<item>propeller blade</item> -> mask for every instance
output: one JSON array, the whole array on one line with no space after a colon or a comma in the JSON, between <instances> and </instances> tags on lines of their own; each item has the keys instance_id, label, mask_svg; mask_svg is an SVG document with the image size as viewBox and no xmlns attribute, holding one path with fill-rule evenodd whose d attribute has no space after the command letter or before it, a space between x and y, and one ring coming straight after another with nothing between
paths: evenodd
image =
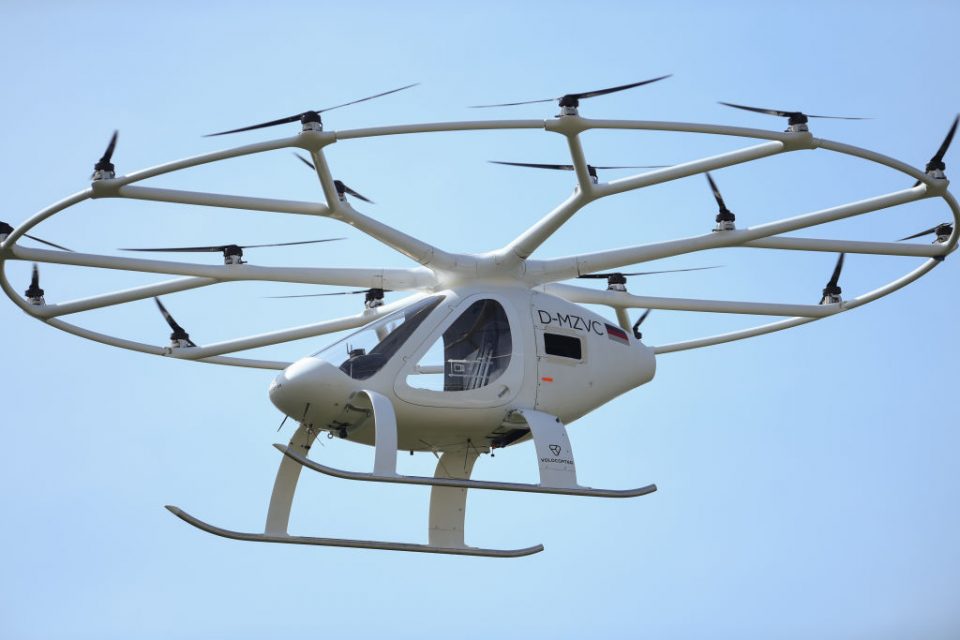
<instances>
[{"instance_id":1,"label":"propeller blade","mask_svg":"<svg viewBox=\"0 0 960 640\"><path fill-rule=\"evenodd\" d=\"M303 116L310 112L302 112L294 115L266 122L253 125L205 135L202 137L212 137L236 133L242 132L284 124L296 122Z\"/></svg>"},{"instance_id":2,"label":"propeller blade","mask_svg":"<svg viewBox=\"0 0 960 640\"><path fill-rule=\"evenodd\" d=\"M348 186L340 180L333 180L338 193L342 194L346 193L363 201L367 202L371 204L375 204L373 201L360 194Z\"/></svg>"},{"instance_id":3,"label":"propeller blade","mask_svg":"<svg viewBox=\"0 0 960 640\"><path fill-rule=\"evenodd\" d=\"M855 117L837 116L823 115L803 114L808 118L832 119L849 120L870 120L874 118L868 117Z\"/></svg>"},{"instance_id":4,"label":"propeller blade","mask_svg":"<svg viewBox=\"0 0 960 640\"><path fill-rule=\"evenodd\" d=\"M568 164L555 164L533 163L514 162L502 161L488 161L488 162L501 165L512 166L558 170L573 170L575 166Z\"/></svg>"},{"instance_id":5,"label":"propeller blade","mask_svg":"<svg viewBox=\"0 0 960 640\"><path fill-rule=\"evenodd\" d=\"M108 164L112 161L112 156L115 150L118 138L118 130L115 130L111 138L105 151L98 164L100 163L104 164Z\"/></svg>"},{"instance_id":6,"label":"propeller blade","mask_svg":"<svg viewBox=\"0 0 960 640\"><path fill-rule=\"evenodd\" d=\"M787 117L792 119L815 118L853 120L866 120L872 118L858 117L849 117L805 114L799 111L788 111L765 108L760 108L737 104L719 101L719 104L739 109L758 113L783 117Z\"/></svg>"},{"instance_id":7,"label":"propeller blade","mask_svg":"<svg viewBox=\"0 0 960 640\"><path fill-rule=\"evenodd\" d=\"M898 241L913 239L927 235L933 234L950 236L953 232L953 226L949 223L941 223L931 228L900 239Z\"/></svg>"},{"instance_id":8,"label":"propeller blade","mask_svg":"<svg viewBox=\"0 0 960 640\"><path fill-rule=\"evenodd\" d=\"M309 160L298 153L293 154L302 162L306 165L313 170L317 170L316 169L315 165Z\"/></svg>"},{"instance_id":9,"label":"propeller blade","mask_svg":"<svg viewBox=\"0 0 960 640\"><path fill-rule=\"evenodd\" d=\"M553 102L559 98L546 98L548 99L543 99L506 103L475 105L468 106L468 108L488 108L512 106L524 105L531 104Z\"/></svg>"},{"instance_id":10,"label":"propeller blade","mask_svg":"<svg viewBox=\"0 0 960 640\"><path fill-rule=\"evenodd\" d=\"M717 103L730 107L758 113L783 117L789 117L795 114L799 114L799 112L788 112L774 109L760 108L720 101Z\"/></svg>"},{"instance_id":11,"label":"propeller blade","mask_svg":"<svg viewBox=\"0 0 960 640\"><path fill-rule=\"evenodd\" d=\"M632 327L632 331L636 339L641 340L642 338L642 334L639 329L639 328L649 315L652 309L647 309L637 320Z\"/></svg>"},{"instance_id":12,"label":"propeller blade","mask_svg":"<svg viewBox=\"0 0 960 640\"><path fill-rule=\"evenodd\" d=\"M413 83L399 88L380 93L356 100L330 107L318 110L317 113L321 113L346 106L370 100L391 94L414 87L419 85L421 83Z\"/></svg>"},{"instance_id":13,"label":"propeller blade","mask_svg":"<svg viewBox=\"0 0 960 640\"><path fill-rule=\"evenodd\" d=\"M371 204L375 204L373 201L360 194L346 185L346 184L339 180L334 180L335 187L339 195L346 193ZM310 168L315 170L315 165L310 161L299 154L295 153L293 154L302 162Z\"/></svg>"},{"instance_id":14,"label":"propeller blade","mask_svg":"<svg viewBox=\"0 0 960 640\"><path fill-rule=\"evenodd\" d=\"M154 299L160 311L173 333L172 332L171 338L185 340L190 346L194 347L197 345L191 341L186 331L178 324L159 299L157 296Z\"/></svg>"},{"instance_id":15,"label":"propeller blade","mask_svg":"<svg viewBox=\"0 0 960 640\"><path fill-rule=\"evenodd\" d=\"M221 252L230 245L219 245L217 246L183 247L146 248L121 248L117 250L127 251L150 252Z\"/></svg>"},{"instance_id":16,"label":"propeller blade","mask_svg":"<svg viewBox=\"0 0 960 640\"><path fill-rule=\"evenodd\" d=\"M115 130L102 157L100 159L94 166L94 170L91 179L93 179L97 176L97 172L113 172L115 168L111 162L113 154L115 150L118 138L118 130Z\"/></svg>"},{"instance_id":17,"label":"propeller blade","mask_svg":"<svg viewBox=\"0 0 960 640\"><path fill-rule=\"evenodd\" d=\"M932 234L936 232L939 226L939 225L931 228L909 236L900 239L897 241L902 241L910 239L914 239L920 237L930 234Z\"/></svg>"},{"instance_id":18,"label":"propeller blade","mask_svg":"<svg viewBox=\"0 0 960 640\"><path fill-rule=\"evenodd\" d=\"M42 239L32 235L24 233L24 236L38 242L55 248L70 252L74 251L61 245L56 244Z\"/></svg>"},{"instance_id":19,"label":"propeller blade","mask_svg":"<svg viewBox=\"0 0 960 640\"><path fill-rule=\"evenodd\" d=\"M844 263L845 253L840 253L831 277L827 285L827 288L833 288L838 286L839 280Z\"/></svg>"},{"instance_id":20,"label":"propeller blade","mask_svg":"<svg viewBox=\"0 0 960 640\"><path fill-rule=\"evenodd\" d=\"M279 243L258 244L252 245L238 245L243 249L269 247L274 247L289 246L310 244L323 243L333 241L345 240L345 237L340 237L338 238L321 239L308 241L299 241Z\"/></svg>"},{"instance_id":21,"label":"propeller blade","mask_svg":"<svg viewBox=\"0 0 960 640\"><path fill-rule=\"evenodd\" d=\"M633 329L636 330L639 326L643 324L643 323L649 315L652 309L647 309L638 319L633 326Z\"/></svg>"},{"instance_id":22,"label":"propeller blade","mask_svg":"<svg viewBox=\"0 0 960 640\"><path fill-rule=\"evenodd\" d=\"M204 137L211 137L253 130L295 122L308 115L313 114L315 118L320 113L387 95L415 86L420 83L415 83L409 85L349 102L318 110L309 110L293 115L249 126L239 128L205 135Z\"/></svg>"},{"instance_id":23,"label":"propeller blade","mask_svg":"<svg viewBox=\"0 0 960 640\"><path fill-rule=\"evenodd\" d=\"M945 154L949 147L956 132L958 124L960 121L960 115L958 115L953 122L953 123L937 152L930 160L931 163L942 163Z\"/></svg>"},{"instance_id":24,"label":"propeller blade","mask_svg":"<svg viewBox=\"0 0 960 640\"><path fill-rule=\"evenodd\" d=\"M290 295L280 296L266 296L264 298L273 299L297 298L330 296L341 295L348 295L367 294L372 292L376 289L365 289L363 290L356 290L352 291L336 292L313 294ZM392 291L384 289L383 293L390 292Z\"/></svg>"},{"instance_id":25,"label":"propeller blade","mask_svg":"<svg viewBox=\"0 0 960 640\"><path fill-rule=\"evenodd\" d=\"M659 81L671 77L672 73L659 77L634 83L603 89L574 94L568 94L563 97L569 97L577 100L600 96L633 88Z\"/></svg>"},{"instance_id":26,"label":"propeller blade","mask_svg":"<svg viewBox=\"0 0 960 640\"><path fill-rule=\"evenodd\" d=\"M43 302L44 290L40 288L40 278L38 264L33 263L31 278L29 287L25 290L24 295L30 300L31 304L42 304Z\"/></svg>"},{"instance_id":27,"label":"propeller blade","mask_svg":"<svg viewBox=\"0 0 960 640\"><path fill-rule=\"evenodd\" d=\"M579 93L565 94L559 97L507 103L473 105L468 108L486 108L512 106L551 102L556 100L560 101L561 106L568 106L567 103L571 106L576 106L580 99L584 99L608 94L625 90L659 81L671 77L672 73L660 77L633 83L602 89Z\"/></svg>"},{"instance_id":28,"label":"propeller blade","mask_svg":"<svg viewBox=\"0 0 960 640\"><path fill-rule=\"evenodd\" d=\"M574 170L574 166L570 164L556 164L530 163L499 161L487 161L491 163L503 165L556 170ZM589 169L599 169L603 170L614 169L642 169L663 168L670 165L587 165Z\"/></svg>"},{"instance_id":29,"label":"propeller blade","mask_svg":"<svg viewBox=\"0 0 960 640\"><path fill-rule=\"evenodd\" d=\"M706 172L706 177L712 190L713 194L721 212L726 211L727 209L721 194L717 186L710 173Z\"/></svg>"},{"instance_id":30,"label":"propeller blade","mask_svg":"<svg viewBox=\"0 0 960 640\"><path fill-rule=\"evenodd\" d=\"M229 248L234 247L241 249L272 247L288 246L321 243L346 239L344 238L338 238L322 239L306 241L301 241L247 245L239 245L231 244L210 246L188 247L144 248L122 248L119 250L129 251L152 252L221 252Z\"/></svg>"},{"instance_id":31,"label":"propeller blade","mask_svg":"<svg viewBox=\"0 0 960 640\"><path fill-rule=\"evenodd\" d=\"M598 273L582 274L576 277L583 279L605 279L614 276L639 276L660 274L667 273L685 272L718 268L724 265L716 265L705 267L678 269L638 272L612 272Z\"/></svg>"}]
</instances>

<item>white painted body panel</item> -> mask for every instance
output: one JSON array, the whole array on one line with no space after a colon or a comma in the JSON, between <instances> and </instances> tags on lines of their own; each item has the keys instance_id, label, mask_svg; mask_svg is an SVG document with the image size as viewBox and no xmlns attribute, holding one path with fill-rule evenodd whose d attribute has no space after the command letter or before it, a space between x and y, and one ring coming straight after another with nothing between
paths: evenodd
<instances>
[{"instance_id":1,"label":"white painted body panel","mask_svg":"<svg viewBox=\"0 0 960 640\"><path fill-rule=\"evenodd\" d=\"M490 433L499 428L513 411L533 408L558 417L568 424L622 393L652 380L656 368L653 350L629 335L626 340L608 335L608 329L619 331L614 322L568 301L525 288L487 285L481 290L468 286L438 293L443 300L376 374L362 380L354 379L320 356L305 357L285 369L271 385L270 396L275 405L291 418L334 433L344 427L350 440L373 446L376 432L366 404L353 396L362 391L373 391L391 400L396 414L399 449L416 451L462 449L468 441L482 450L490 446ZM417 365L461 313L474 303L486 299L498 301L506 313L512 337L512 351L509 364L500 376L482 388L458 391L431 390L417 387ZM544 332L553 332L581 339L583 358L577 361L547 354L544 350ZM553 322L541 321L549 316Z\"/></svg>"}]
</instances>

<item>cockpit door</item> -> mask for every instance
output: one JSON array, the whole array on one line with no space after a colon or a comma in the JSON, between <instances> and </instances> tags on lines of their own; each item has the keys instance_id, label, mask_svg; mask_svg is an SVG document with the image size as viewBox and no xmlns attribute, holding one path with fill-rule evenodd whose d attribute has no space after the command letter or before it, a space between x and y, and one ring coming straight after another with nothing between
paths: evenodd
<instances>
[{"instance_id":1,"label":"cockpit door","mask_svg":"<svg viewBox=\"0 0 960 640\"><path fill-rule=\"evenodd\" d=\"M536 408L559 415L578 406L594 384L588 363L591 334L600 335L603 330L602 325L595 318L568 304L560 305L557 299L536 294L531 308L537 357L537 385Z\"/></svg>"},{"instance_id":2,"label":"cockpit door","mask_svg":"<svg viewBox=\"0 0 960 640\"><path fill-rule=\"evenodd\" d=\"M447 407L493 407L508 403L517 395L523 381L523 364L522 345L516 330L518 323L517 313L510 304L498 297L477 295L465 298L451 314L409 358L396 380L395 391L398 397L413 404Z\"/></svg>"}]
</instances>

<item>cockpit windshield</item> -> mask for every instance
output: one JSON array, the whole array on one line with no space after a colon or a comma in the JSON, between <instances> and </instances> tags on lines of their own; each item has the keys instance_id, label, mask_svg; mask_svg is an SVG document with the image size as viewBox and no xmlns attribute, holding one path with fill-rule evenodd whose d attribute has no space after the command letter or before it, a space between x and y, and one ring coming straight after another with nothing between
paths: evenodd
<instances>
[{"instance_id":1,"label":"cockpit windshield","mask_svg":"<svg viewBox=\"0 0 960 640\"><path fill-rule=\"evenodd\" d=\"M422 322L443 300L445 296L433 296L418 301L365 327L353 334L313 354L339 367L341 371L355 379L364 380L376 374L389 360L406 341Z\"/></svg>"}]
</instances>

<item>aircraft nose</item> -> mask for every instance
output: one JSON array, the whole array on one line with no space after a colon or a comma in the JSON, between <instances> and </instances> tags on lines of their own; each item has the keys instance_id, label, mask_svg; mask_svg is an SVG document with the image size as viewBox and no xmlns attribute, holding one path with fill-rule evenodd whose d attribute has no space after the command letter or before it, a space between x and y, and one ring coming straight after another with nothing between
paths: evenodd
<instances>
[{"instance_id":1,"label":"aircraft nose","mask_svg":"<svg viewBox=\"0 0 960 640\"><path fill-rule=\"evenodd\" d=\"M306 405L311 402L311 391L316 392L324 362L308 357L295 362L278 375L271 383L268 391L270 400L281 412L295 419L301 419L305 412Z\"/></svg>"}]
</instances>

